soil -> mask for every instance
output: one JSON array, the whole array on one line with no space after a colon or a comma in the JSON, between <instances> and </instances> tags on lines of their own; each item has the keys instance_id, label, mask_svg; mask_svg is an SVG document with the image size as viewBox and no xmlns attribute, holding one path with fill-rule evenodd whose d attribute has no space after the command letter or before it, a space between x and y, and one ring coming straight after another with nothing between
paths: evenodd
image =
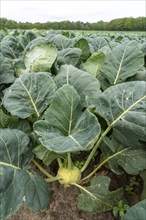
<instances>
[{"instance_id":1,"label":"soil","mask_svg":"<svg viewBox=\"0 0 146 220\"><path fill-rule=\"evenodd\" d=\"M52 191L52 200L47 209L43 210L39 212L33 212L26 208L22 205L16 213L12 216L6 219L9 220L117 220L121 219L117 217L116 218L113 216L112 211L107 212L98 214L99 213L88 213L84 211L79 210L77 207L77 198L80 192L80 191L77 187L72 186L65 188L57 182L54 182L50 184ZM125 173L123 175L119 176L116 175L107 168L103 167L96 175L106 176L110 177L111 181L111 183L109 189L110 191L117 189L117 188L126 186L129 182L129 180L130 176ZM129 206L131 206L135 204L139 201L140 201L141 192L143 187L142 182L142 180L137 175L137 179L140 184L140 188L139 186L134 188L134 192L132 194L127 192L125 192L125 197L127 201ZM90 170L94 164L91 164L91 165L87 171L87 173L91 171ZM35 171L40 174L40 171L36 168L35 167ZM56 168L52 171L56 173ZM54 165L53 163L53 168L57 166Z\"/></svg>"}]
</instances>

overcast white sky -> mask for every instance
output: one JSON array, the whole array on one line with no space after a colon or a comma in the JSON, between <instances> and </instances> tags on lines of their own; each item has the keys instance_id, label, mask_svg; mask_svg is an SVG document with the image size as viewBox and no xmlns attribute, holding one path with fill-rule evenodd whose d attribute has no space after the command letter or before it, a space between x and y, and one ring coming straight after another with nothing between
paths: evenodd
<instances>
[{"instance_id":1,"label":"overcast white sky","mask_svg":"<svg viewBox=\"0 0 146 220\"><path fill-rule=\"evenodd\" d=\"M30 0L19 0L15 1L11 0L1 0L1 17L23 22L36 22L59 21L68 20L72 21L95 22L101 20L105 21L109 21L116 18L129 17L134 17L145 16L146 14L145 8L146 4L144 0L111 0L105 1L107 0L82 1L73 0L75 1L68 0L64 1L38 0L40 1Z\"/></svg>"}]
</instances>

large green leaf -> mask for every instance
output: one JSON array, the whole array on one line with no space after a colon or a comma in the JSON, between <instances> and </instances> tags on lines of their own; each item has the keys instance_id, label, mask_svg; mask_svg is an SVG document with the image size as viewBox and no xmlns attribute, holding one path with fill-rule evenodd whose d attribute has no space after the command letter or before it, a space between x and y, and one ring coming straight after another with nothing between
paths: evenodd
<instances>
[{"instance_id":1,"label":"large green leaf","mask_svg":"<svg viewBox=\"0 0 146 220\"><path fill-rule=\"evenodd\" d=\"M10 116L4 113L2 109L0 107L0 127L3 128L11 127L18 122L18 118L14 116Z\"/></svg>"},{"instance_id":2,"label":"large green leaf","mask_svg":"<svg viewBox=\"0 0 146 220\"><path fill-rule=\"evenodd\" d=\"M6 28L2 28L1 26L0 31L0 41L9 34L9 32Z\"/></svg>"},{"instance_id":3,"label":"large green leaf","mask_svg":"<svg viewBox=\"0 0 146 220\"><path fill-rule=\"evenodd\" d=\"M8 57L12 59L18 55L18 51L17 38L11 35L7 35L2 41L2 45L1 43L2 47L1 50L4 56ZM5 50L6 48L3 50L3 46L4 44L7 48L8 49L7 51ZM10 51L8 48L11 48ZM19 52L20 54L20 51Z\"/></svg>"},{"instance_id":4,"label":"large green leaf","mask_svg":"<svg viewBox=\"0 0 146 220\"><path fill-rule=\"evenodd\" d=\"M3 165L1 161L0 163L0 220L5 220L5 218L13 214L18 210L20 205L22 202L24 194L23 190L24 184L24 179L23 170L18 170L20 169L16 167L12 167L8 165Z\"/></svg>"},{"instance_id":5,"label":"large green leaf","mask_svg":"<svg viewBox=\"0 0 146 220\"><path fill-rule=\"evenodd\" d=\"M64 49L58 52L58 56L57 61L58 65L60 66L64 64L70 64L74 66L76 66L80 58L81 54L82 53L80 49L76 48L68 48Z\"/></svg>"},{"instance_id":6,"label":"large green leaf","mask_svg":"<svg viewBox=\"0 0 146 220\"><path fill-rule=\"evenodd\" d=\"M109 82L103 75L99 74L97 76L98 81L99 80L101 87L101 88L103 91L107 89L107 88L111 86Z\"/></svg>"},{"instance_id":7,"label":"large green leaf","mask_svg":"<svg viewBox=\"0 0 146 220\"><path fill-rule=\"evenodd\" d=\"M24 119L34 114L38 117L39 117L42 112L46 109L50 102L52 97L53 96L56 89L56 85L53 80L49 74L50 73L27 73L22 75L21 76L21 77L16 79L14 83L9 87L4 96L3 103L5 107L11 114L19 117Z\"/></svg>"},{"instance_id":8,"label":"large green leaf","mask_svg":"<svg viewBox=\"0 0 146 220\"><path fill-rule=\"evenodd\" d=\"M123 43L117 46L110 52L106 55L106 60L104 65L102 69L102 72L103 74L106 78L112 85L115 84L122 82L123 82L129 77L134 76L141 67L143 67L143 55L141 51L137 42L135 41L124 41Z\"/></svg>"},{"instance_id":9,"label":"large green leaf","mask_svg":"<svg viewBox=\"0 0 146 220\"><path fill-rule=\"evenodd\" d=\"M106 47L107 45L109 47L108 43L104 37L101 37L89 38L90 37L86 38L90 44L90 50L93 52L91 53L96 52L97 52L102 48Z\"/></svg>"},{"instance_id":10,"label":"large green leaf","mask_svg":"<svg viewBox=\"0 0 146 220\"><path fill-rule=\"evenodd\" d=\"M83 65L83 69L95 77L99 74L99 71L103 65L105 60L105 56L104 53L100 52L94 52Z\"/></svg>"},{"instance_id":11,"label":"large green leaf","mask_svg":"<svg viewBox=\"0 0 146 220\"><path fill-rule=\"evenodd\" d=\"M139 70L138 70L136 74L132 77L128 78L128 81L146 81L146 68L144 67L143 67Z\"/></svg>"},{"instance_id":12,"label":"large green leaf","mask_svg":"<svg viewBox=\"0 0 146 220\"><path fill-rule=\"evenodd\" d=\"M87 40L83 38L79 39L74 45L74 47L80 48L82 52L80 59L82 60L86 60L89 56L90 55L90 51L88 50L90 50L89 45Z\"/></svg>"},{"instance_id":13,"label":"large green leaf","mask_svg":"<svg viewBox=\"0 0 146 220\"><path fill-rule=\"evenodd\" d=\"M136 204L129 209L125 215L124 214L123 220L145 220L146 218L146 199Z\"/></svg>"},{"instance_id":14,"label":"large green leaf","mask_svg":"<svg viewBox=\"0 0 146 220\"><path fill-rule=\"evenodd\" d=\"M24 132L29 135L30 135L30 134L32 131L31 125L30 121L29 121L26 119L19 119L19 121L18 122L14 124L10 127L8 128L18 129Z\"/></svg>"},{"instance_id":15,"label":"large green leaf","mask_svg":"<svg viewBox=\"0 0 146 220\"><path fill-rule=\"evenodd\" d=\"M25 172L24 178L25 178L24 192L24 196L23 198L25 206L34 211L39 211L45 208L47 208L49 202L51 197L51 193L48 185L42 177L37 175L36 173Z\"/></svg>"},{"instance_id":16,"label":"large green leaf","mask_svg":"<svg viewBox=\"0 0 146 220\"><path fill-rule=\"evenodd\" d=\"M56 59L57 57L57 50L55 46L54 45L50 45L43 43L35 47L31 50L27 52L26 53L24 58L24 62L26 67L26 71L24 72L46 72L50 71L52 65Z\"/></svg>"},{"instance_id":17,"label":"large green leaf","mask_svg":"<svg viewBox=\"0 0 146 220\"><path fill-rule=\"evenodd\" d=\"M27 38L23 35L19 35L18 38L18 43L19 47L23 48L21 49L24 50L25 49L29 42Z\"/></svg>"},{"instance_id":18,"label":"large green leaf","mask_svg":"<svg viewBox=\"0 0 146 220\"><path fill-rule=\"evenodd\" d=\"M46 207L47 207L50 197L50 192L47 183L40 177L35 174L29 172L27 169L29 163L32 158L32 155L29 150L27 146L29 141L29 139L27 135L21 131L16 129L0 129L0 220L3 220L17 211L20 205L24 201L25 205L34 211L38 211Z\"/></svg>"},{"instance_id":19,"label":"large green leaf","mask_svg":"<svg viewBox=\"0 0 146 220\"><path fill-rule=\"evenodd\" d=\"M85 107L87 105L86 100L86 98L90 99L91 102L96 100L99 95L101 94L99 81L97 80L90 74L84 71L82 71L75 67L71 65L65 65L61 66L60 70L55 78L55 81L58 87L60 87L64 85L65 84L69 84L73 86L81 97L81 102L83 107Z\"/></svg>"},{"instance_id":20,"label":"large green leaf","mask_svg":"<svg viewBox=\"0 0 146 220\"><path fill-rule=\"evenodd\" d=\"M38 37L29 42L25 48L23 52L23 54L25 54L29 51L42 44L46 44L46 38L38 36Z\"/></svg>"},{"instance_id":21,"label":"large green leaf","mask_svg":"<svg viewBox=\"0 0 146 220\"><path fill-rule=\"evenodd\" d=\"M24 33L24 38L25 36L27 40L30 41L34 40L37 36L35 32L31 30L26 30Z\"/></svg>"},{"instance_id":22,"label":"large green leaf","mask_svg":"<svg viewBox=\"0 0 146 220\"><path fill-rule=\"evenodd\" d=\"M7 58L2 55L2 53L0 53L0 84L4 84L13 83L15 79L14 73L15 74L14 70L14 66L13 65Z\"/></svg>"},{"instance_id":23,"label":"large green leaf","mask_svg":"<svg viewBox=\"0 0 146 220\"><path fill-rule=\"evenodd\" d=\"M91 181L91 185L87 187L85 187L85 190L81 190L81 193L78 198L78 205L77 203L78 208L84 211L92 212L96 212L98 213L108 211L113 209L113 205L114 207L123 197L123 189L121 188L111 192L108 190L110 182L110 180L108 177L104 176L101 176L97 177Z\"/></svg>"},{"instance_id":24,"label":"large green leaf","mask_svg":"<svg viewBox=\"0 0 146 220\"><path fill-rule=\"evenodd\" d=\"M5 163L10 164L10 168L12 165L12 167L14 166L23 168L28 161L30 161L31 157L31 155L27 146L29 142L29 139L27 135L23 132L19 130L15 129L0 129L0 153L1 151L0 158L0 162L4 162Z\"/></svg>"},{"instance_id":25,"label":"large green leaf","mask_svg":"<svg viewBox=\"0 0 146 220\"><path fill-rule=\"evenodd\" d=\"M58 158L60 158L65 159L66 157L62 154L58 154L54 152L49 150L45 147L41 145L38 146L33 149L33 152L38 159L42 160L44 164L48 166L51 162Z\"/></svg>"},{"instance_id":26,"label":"large green leaf","mask_svg":"<svg viewBox=\"0 0 146 220\"><path fill-rule=\"evenodd\" d=\"M113 141L109 141L111 146L108 145L110 144L104 145L101 148L106 160L109 164L111 170L118 174L120 174L124 171L119 168L119 167L123 168L128 174L133 175L138 175L141 170L142 172L145 168L146 170L146 149L141 147L125 147L121 144L116 141L117 140L111 140ZM111 149L111 147L114 147L114 149Z\"/></svg>"},{"instance_id":27,"label":"large green leaf","mask_svg":"<svg viewBox=\"0 0 146 220\"><path fill-rule=\"evenodd\" d=\"M65 85L59 89L58 89L53 98L50 107L46 111L44 115L45 120L40 120L34 124L34 131L40 136L41 136L40 140L41 144L50 150L59 153L75 151L86 150L90 143L92 143L99 136L100 132L100 126L96 118L88 109L83 113L80 102L80 98L74 87L69 85Z\"/></svg>"},{"instance_id":28,"label":"large green leaf","mask_svg":"<svg viewBox=\"0 0 146 220\"><path fill-rule=\"evenodd\" d=\"M108 126L108 130L114 127L114 136L121 144L121 142L126 146L136 147L141 146L140 141L146 141L145 116L146 118L146 82L142 81L136 81L134 82L129 82L116 85L111 87L104 91L100 97L95 104L97 113L104 118L107 122Z\"/></svg>"},{"instance_id":29,"label":"large green leaf","mask_svg":"<svg viewBox=\"0 0 146 220\"><path fill-rule=\"evenodd\" d=\"M12 60L16 59L16 57L13 49L5 42L1 42L0 45L0 51L3 55L5 57Z\"/></svg>"},{"instance_id":30,"label":"large green leaf","mask_svg":"<svg viewBox=\"0 0 146 220\"><path fill-rule=\"evenodd\" d=\"M49 43L51 43L55 45L59 51L65 49L65 48L69 48L70 47L71 48L73 44L73 40L60 34L56 34L49 39Z\"/></svg>"}]
</instances>

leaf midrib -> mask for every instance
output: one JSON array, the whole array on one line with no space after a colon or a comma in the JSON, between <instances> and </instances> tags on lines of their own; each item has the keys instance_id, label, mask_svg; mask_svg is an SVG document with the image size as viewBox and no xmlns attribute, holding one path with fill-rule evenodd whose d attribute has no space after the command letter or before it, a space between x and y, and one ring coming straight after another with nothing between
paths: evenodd
<instances>
[{"instance_id":1,"label":"leaf midrib","mask_svg":"<svg viewBox=\"0 0 146 220\"><path fill-rule=\"evenodd\" d=\"M127 44L126 46L123 53L120 64L119 65L119 66L116 76L114 83L114 86L116 84L121 70L121 68L124 58L126 51L126 50L128 46Z\"/></svg>"},{"instance_id":2,"label":"leaf midrib","mask_svg":"<svg viewBox=\"0 0 146 220\"><path fill-rule=\"evenodd\" d=\"M24 84L21 79L19 79L23 87L27 93L31 102L34 109L38 117L40 117L40 113L39 113L34 101L33 100L31 95L28 90Z\"/></svg>"},{"instance_id":3,"label":"leaf midrib","mask_svg":"<svg viewBox=\"0 0 146 220\"><path fill-rule=\"evenodd\" d=\"M113 206L108 203L102 200L101 196L99 194L92 192L94 193L90 192L90 190L91 186L88 187L90 188L84 188L88 191L88 195L89 193L92 199L93 198L92 200L94 201L95 199L98 203L99 202L106 205L107 206L111 208ZM87 192L86 191L86 193L87 193Z\"/></svg>"},{"instance_id":4,"label":"leaf midrib","mask_svg":"<svg viewBox=\"0 0 146 220\"><path fill-rule=\"evenodd\" d=\"M9 160L10 164L12 162L11 159L9 149L8 150L7 145L4 139L0 137L0 138L4 144L6 150Z\"/></svg>"},{"instance_id":5,"label":"leaf midrib","mask_svg":"<svg viewBox=\"0 0 146 220\"><path fill-rule=\"evenodd\" d=\"M0 165L5 166L12 167L10 168L16 169L20 169L20 168L13 165L14 164L9 164L4 162L0 162Z\"/></svg>"},{"instance_id":6,"label":"leaf midrib","mask_svg":"<svg viewBox=\"0 0 146 220\"><path fill-rule=\"evenodd\" d=\"M128 109L127 107L127 110L123 112L120 116L109 125L109 127L111 127L119 120L128 112L131 110L129 109L131 109L137 104L145 98L146 98L146 95L143 96L129 107Z\"/></svg>"}]
</instances>

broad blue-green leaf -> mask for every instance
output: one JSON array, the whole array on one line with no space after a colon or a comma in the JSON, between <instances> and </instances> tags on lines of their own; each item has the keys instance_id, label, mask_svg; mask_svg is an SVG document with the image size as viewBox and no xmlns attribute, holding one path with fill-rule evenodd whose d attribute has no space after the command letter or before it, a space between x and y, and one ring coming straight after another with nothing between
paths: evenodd
<instances>
[{"instance_id":1,"label":"broad blue-green leaf","mask_svg":"<svg viewBox=\"0 0 146 220\"><path fill-rule=\"evenodd\" d=\"M143 67L143 55L141 51L137 42L135 41L124 41L123 43L118 46L115 47L112 51L107 54L106 55L106 60L104 65L101 71L102 71L102 73L110 83L110 84L114 85L118 83L124 82L127 78L135 75L139 69Z\"/></svg>"},{"instance_id":2,"label":"broad blue-green leaf","mask_svg":"<svg viewBox=\"0 0 146 220\"><path fill-rule=\"evenodd\" d=\"M145 220L146 218L146 199L136 204L129 209L125 215L124 214L123 220Z\"/></svg>"},{"instance_id":3,"label":"broad blue-green leaf","mask_svg":"<svg viewBox=\"0 0 146 220\"><path fill-rule=\"evenodd\" d=\"M46 44L46 38L42 37L38 37L29 42L27 46L25 48L23 52L23 54L25 54L29 51L42 44Z\"/></svg>"},{"instance_id":4,"label":"broad blue-green leaf","mask_svg":"<svg viewBox=\"0 0 146 220\"><path fill-rule=\"evenodd\" d=\"M2 55L2 53L0 53L0 84L6 84L13 83L15 79L14 73L15 74L14 70L14 66L13 65L7 58Z\"/></svg>"},{"instance_id":5,"label":"broad blue-green leaf","mask_svg":"<svg viewBox=\"0 0 146 220\"><path fill-rule=\"evenodd\" d=\"M5 57L12 60L16 59L16 57L13 49L5 42L1 42L0 45L0 51L3 55Z\"/></svg>"},{"instance_id":6,"label":"broad blue-green leaf","mask_svg":"<svg viewBox=\"0 0 146 220\"><path fill-rule=\"evenodd\" d=\"M109 87L111 86L109 82L103 75L99 74L98 73L97 79L99 80L101 87L102 90L104 91Z\"/></svg>"},{"instance_id":7,"label":"broad blue-green leaf","mask_svg":"<svg viewBox=\"0 0 146 220\"><path fill-rule=\"evenodd\" d=\"M80 97L76 91L72 86L68 85L64 85L64 86L57 90L52 100L50 107L46 111L44 115L45 120L37 121L34 125L34 131L40 136L40 140L41 144L50 150L59 153L86 150L90 143L92 143L99 136L100 132L100 126L96 118L88 109L83 113L80 102Z\"/></svg>"},{"instance_id":8,"label":"broad blue-green leaf","mask_svg":"<svg viewBox=\"0 0 146 220\"><path fill-rule=\"evenodd\" d=\"M82 71L75 67L71 65L65 65L61 66L60 70L55 78L55 81L58 87L60 87L64 85L65 84L69 84L73 86L81 97L81 102L83 107L87 106L86 99L87 97L92 102L97 99L97 97L101 94L99 81L92 76L88 73L84 71Z\"/></svg>"},{"instance_id":9,"label":"broad blue-green leaf","mask_svg":"<svg viewBox=\"0 0 146 220\"><path fill-rule=\"evenodd\" d=\"M108 43L104 37L100 37L90 38L89 37L87 38L89 43L90 43L90 50L94 51L92 52L97 52L102 48L108 46L109 46Z\"/></svg>"},{"instance_id":10,"label":"broad blue-green leaf","mask_svg":"<svg viewBox=\"0 0 146 220\"><path fill-rule=\"evenodd\" d=\"M26 67L26 71L24 72L49 72L51 68L52 64L53 64L57 57L57 50L55 46L54 45L50 45L43 43L35 47L31 50L26 53L24 57L24 62Z\"/></svg>"},{"instance_id":11,"label":"broad blue-green leaf","mask_svg":"<svg viewBox=\"0 0 146 220\"><path fill-rule=\"evenodd\" d=\"M123 168L128 174L133 175L138 175L141 170L142 172L145 168L146 170L146 149L141 147L129 147L127 146L125 147L121 144L115 140L111 140L111 145L113 145L114 151L113 150L113 149L108 146L110 145L103 145L101 148L106 160L109 164L111 170L116 173L119 174L120 174L123 172L119 167Z\"/></svg>"},{"instance_id":12,"label":"broad blue-green leaf","mask_svg":"<svg viewBox=\"0 0 146 220\"><path fill-rule=\"evenodd\" d=\"M16 129L18 129L24 132L29 135L30 135L31 131L32 133L31 123L26 119L19 119L19 121L12 126L11 127L11 128Z\"/></svg>"},{"instance_id":13,"label":"broad blue-green leaf","mask_svg":"<svg viewBox=\"0 0 146 220\"><path fill-rule=\"evenodd\" d=\"M27 170L28 165L32 158L32 155L27 147L29 140L28 136L23 132L19 130L15 129L0 129L0 188L0 219L3 220L7 217L15 213L19 208L19 207L23 201L26 206L34 211L39 211L47 206L50 198L50 191L46 182L40 177L35 174L31 173Z\"/></svg>"},{"instance_id":14,"label":"broad blue-green leaf","mask_svg":"<svg viewBox=\"0 0 146 220\"><path fill-rule=\"evenodd\" d=\"M121 188L111 192L108 190L110 182L110 180L108 177L104 176L101 176L97 177L91 181L91 185L84 189L88 191L81 190L81 193L78 198L78 205L77 203L78 208L84 211L90 212L94 212L99 213L107 211L112 210L115 205L123 198L123 189Z\"/></svg>"},{"instance_id":15,"label":"broad blue-green leaf","mask_svg":"<svg viewBox=\"0 0 146 220\"><path fill-rule=\"evenodd\" d=\"M138 70L136 74L132 77L128 78L128 81L146 81L146 68L144 67L143 67L139 70Z\"/></svg>"},{"instance_id":16,"label":"broad blue-green leaf","mask_svg":"<svg viewBox=\"0 0 146 220\"><path fill-rule=\"evenodd\" d=\"M45 208L47 208L48 204L49 204L50 198L51 195L50 190L48 185L42 177L37 175L36 173L25 172L24 178L25 177L24 193L24 202L25 206L34 211L39 211Z\"/></svg>"},{"instance_id":17,"label":"broad blue-green leaf","mask_svg":"<svg viewBox=\"0 0 146 220\"><path fill-rule=\"evenodd\" d=\"M26 71L23 57L22 55L19 59L15 59L14 65L15 71L16 76L18 77L25 73Z\"/></svg>"},{"instance_id":18,"label":"broad blue-green leaf","mask_svg":"<svg viewBox=\"0 0 146 220\"><path fill-rule=\"evenodd\" d=\"M128 82L113 86L104 91L102 95L98 99L95 103L97 113L101 116L106 120L108 125L108 129L114 128L114 136L121 144L121 142L126 146L136 147L141 146L140 141L146 141L146 131L145 127L146 109L146 82L142 81L137 81L133 82Z\"/></svg>"},{"instance_id":19,"label":"broad blue-green leaf","mask_svg":"<svg viewBox=\"0 0 146 220\"><path fill-rule=\"evenodd\" d=\"M9 32L6 28L2 28L1 26L0 31L0 41L6 36L10 33Z\"/></svg>"},{"instance_id":20,"label":"broad blue-green leaf","mask_svg":"<svg viewBox=\"0 0 146 220\"><path fill-rule=\"evenodd\" d=\"M83 38L79 39L74 45L74 47L79 48L81 49L82 53L80 58L81 60L85 60L89 57L90 53L90 50L89 45L87 40Z\"/></svg>"},{"instance_id":21,"label":"broad blue-green leaf","mask_svg":"<svg viewBox=\"0 0 146 220\"><path fill-rule=\"evenodd\" d=\"M96 77L99 73L99 71L103 65L105 61L105 57L104 53L100 52L94 52L87 60L83 65L83 69L89 73L93 76Z\"/></svg>"},{"instance_id":22,"label":"broad blue-green leaf","mask_svg":"<svg viewBox=\"0 0 146 220\"><path fill-rule=\"evenodd\" d=\"M27 135L23 132L19 130L15 129L0 129L0 161L3 162L4 162L13 166L15 166L23 168L28 161L30 161L31 157L31 155L27 146L29 142L29 139Z\"/></svg>"},{"instance_id":23,"label":"broad blue-green leaf","mask_svg":"<svg viewBox=\"0 0 146 220\"><path fill-rule=\"evenodd\" d=\"M70 47L71 48L73 44L73 40L64 36L60 34L58 34L50 38L49 43L51 43L55 45L59 51L65 49L65 48L69 48Z\"/></svg>"},{"instance_id":24,"label":"broad blue-green leaf","mask_svg":"<svg viewBox=\"0 0 146 220\"><path fill-rule=\"evenodd\" d=\"M38 159L42 160L44 164L48 166L52 161L58 158L66 159L65 158L63 154L58 154L54 152L49 150L45 147L41 145L38 146L33 149L33 152Z\"/></svg>"},{"instance_id":25,"label":"broad blue-green leaf","mask_svg":"<svg viewBox=\"0 0 146 220\"><path fill-rule=\"evenodd\" d=\"M138 147L145 146L146 139L145 132L146 132L142 127L145 125L142 125L141 129L140 126L134 125L134 122L133 125L133 129L132 127L132 123L131 126L127 126L127 123L123 128L120 123L120 127L119 125L118 128L113 128L113 132L112 134L113 138L117 140L119 142L125 146L132 147Z\"/></svg>"},{"instance_id":26,"label":"broad blue-green leaf","mask_svg":"<svg viewBox=\"0 0 146 220\"><path fill-rule=\"evenodd\" d=\"M4 113L2 109L0 109L0 127L3 128L11 127L18 122L18 118L17 117L8 115Z\"/></svg>"},{"instance_id":27,"label":"broad blue-green leaf","mask_svg":"<svg viewBox=\"0 0 146 220\"><path fill-rule=\"evenodd\" d=\"M122 42L122 40L123 40L125 36L121 36L121 34L117 36L115 36L115 42Z\"/></svg>"},{"instance_id":28,"label":"broad blue-green leaf","mask_svg":"<svg viewBox=\"0 0 146 220\"><path fill-rule=\"evenodd\" d=\"M24 38L25 36L28 41L32 41L33 40L37 37L35 32L31 30L26 30L24 33Z\"/></svg>"},{"instance_id":29,"label":"broad blue-green leaf","mask_svg":"<svg viewBox=\"0 0 146 220\"><path fill-rule=\"evenodd\" d=\"M21 75L21 77L17 78L13 84L9 87L4 96L3 103L5 107L11 114L19 117L23 119L35 114L38 118L42 112L46 109L49 104L56 89L56 85L53 80L49 74L50 73L33 73L31 74L28 73Z\"/></svg>"},{"instance_id":30,"label":"broad blue-green leaf","mask_svg":"<svg viewBox=\"0 0 146 220\"><path fill-rule=\"evenodd\" d=\"M68 48L64 49L58 52L58 56L57 61L58 65L60 66L64 64L70 64L74 66L76 66L80 58L81 54L82 53L80 49L76 48Z\"/></svg>"},{"instance_id":31,"label":"broad blue-green leaf","mask_svg":"<svg viewBox=\"0 0 146 220\"><path fill-rule=\"evenodd\" d=\"M2 44L6 45L7 48L11 48L4 52L3 50L4 53L4 57L6 55L7 58L9 55L9 58L13 59L14 56L14 58L18 57L16 58L20 57L20 56L22 52L23 51L21 46L19 45L18 40L18 32L16 31L15 30L16 34L16 36L14 33L12 37L12 34L10 34L4 38L3 37Z\"/></svg>"},{"instance_id":32,"label":"broad blue-green leaf","mask_svg":"<svg viewBox=\"0 0 146 220\"><path fill-rule=\"evenodd\" d=\"M24 184L23 171L16 167L12 167L8 164L9 165L3 165L1 161L0 163L0 220L4 220L11 215L18 211L19 207L23 200L23 196L24 194L23 190Z\"/></svg>"},{"instance_id":33,"label":"broad blue-green leaf","mask_svg":"<svg viewBox=\"0 0 146 220\"><path fill-rule=\"evenodd\" d=\"M19 35L17 39L18 39L18 44L21 49L22 47L22 50L24 50L28 44L29 42L27 38L23 35Z\"/></svg>"},{"instance_id":34,"label":"broad blue-green leaf","mask_svg":"<svg viewBox=\"0 0 146 220\"><path fill-rule=\"evenodd\" d=\"M31 160L32 156L27 147L29 140L28 136L22 132L18 130L2 129L0 129L0 179L1 177L0 186L0 219L4 219L4 218L18 210L18 207L22 201L23 197L22 189L23 185L23 181L20 169L20 167L23 168Z\"/></svg>"}]
</instances>

